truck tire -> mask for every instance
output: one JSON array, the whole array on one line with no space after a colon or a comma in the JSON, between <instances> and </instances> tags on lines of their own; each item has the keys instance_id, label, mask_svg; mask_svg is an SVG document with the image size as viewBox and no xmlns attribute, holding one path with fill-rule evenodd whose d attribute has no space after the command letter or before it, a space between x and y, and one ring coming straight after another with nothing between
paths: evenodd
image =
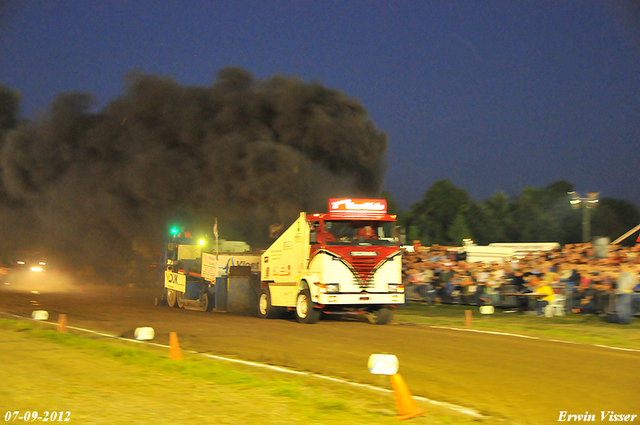
<instances>
[{"instance_id":1,"label":"truck tire","mask_svg":"<svg viewBox=\"0 0 640 425\"><path fill-rule=\"evenodd\" d=\"M258 317L266 319L275 319L280 317L281 312L279 308L272 306L270 297L270 293L268 288L262 288L260 296L258 302Z\"/></svg>"},{"instance_id":2,"label":"truck tire","mask_svg":"<svg viewBox=\"0 0 640 425\"><path fill-rule=\"evenodd\" d=\"M205 292L202 298L202 307L203 311L208 312L212 311L214 302L213 301L213 295L207 292Z\"/></svg>"},{"instance_id":3,"label":"truck tire","mask_svg":"<svg viewBox=\"0 0 640 425\"><path fill-rule=\"evenodd\" d=\"M384 307L381 308L373 312L373 323L379 325L383 325L388 324L391 320L393 316L393 313L390 308Z\"/></svg>"},{"instance_id":4,"label":"truck tire","mask_svg":"<svg viewBox=\"0 0 640 425\"><path fill-rule=\"evenodd\" d=\"M166 295L167 305L172 308L177 306L177 300L178 296L176 291L171 289L167 289L166 291Z\"/></svg>"},{"instance_id":5,"label":"truck tire","mask_svg":"<svg viewBox=\"0 0 640 425\"><path fill-rule=\"evenodd\" d=\"M304 289L297 295L296 302L296 317L298 322L306 324L315 324L319 319L322 312L318 309L314 308L309 289Z\"/></svg>"},{"instance_id":6,"label":"truck tire","mask_svg":"<svg viewBox=\"0 0 640 425\"><path fill-rule=\"evenodd\" d=\"M177 297L177 307L180 308L184 308L185 304L186 303L182 300L183 292L176 291Z\"/></svg>"}]
</instances>

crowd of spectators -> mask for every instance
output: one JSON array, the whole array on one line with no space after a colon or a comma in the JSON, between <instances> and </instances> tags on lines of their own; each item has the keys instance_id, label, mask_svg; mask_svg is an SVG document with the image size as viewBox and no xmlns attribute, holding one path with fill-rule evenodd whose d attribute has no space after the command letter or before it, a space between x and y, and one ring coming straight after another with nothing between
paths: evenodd
<instances>
[{"instance_id":1,"label":"crowd of spectators","mask_svg":"<svg viewBox=\"0 0 640 425\"><path fill-rule=\"evenodd\" d=\"M490 305L511 311L542 315L547 305L559 303L565 312L608 315L627 309L626 316L640 313L640 243L633 247L610 246L605 254L598 258L591 243L581 244L569 244L554 250L542 251L508 259L502 263L469 263L459 248L438 246L424 247L417 244L403 255L403 279L407 299L435 303ZM621 298L620 293L629 295Z\"/></svg>"}]
</instances>

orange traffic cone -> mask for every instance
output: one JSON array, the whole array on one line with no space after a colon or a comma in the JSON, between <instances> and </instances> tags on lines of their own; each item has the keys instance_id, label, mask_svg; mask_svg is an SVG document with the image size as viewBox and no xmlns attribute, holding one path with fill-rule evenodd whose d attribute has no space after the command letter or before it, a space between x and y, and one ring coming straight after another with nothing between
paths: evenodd
<instances>
[{"instance_id":1,"label":"orange traffic cone","mask_svg":"<svg viewBox=\"0 0 640 425\"><path fill-rule=\"evenodd\" d=\"M66 314L60 314L59 317L58 322L57 331L61 333L66 333L67 331L66 327L67 321Z\"/></svg>"},{"instance_id":2,"label":"orange traffic cone","mask_svg":"<svg viewBox=\"0 0 640 425\"><path fill-rule=\"evenodd\" d=\"M181 360L183 359L179 343L178 342L177 334L174 332L170 332L170 358L176 360Z\"/></svg>"},{"instance_id":3,"label":"orange traffic cone","mask_svg":"<svg viewBox=\"0 0 640 425\"><path fill-rule=\"evenodd\" d=\"M401 415L395 419L404 420L416 417L427 412L426 410L419 408L405 382L399 373L396 373L390 376L399 415Z\"/></svg>"}]
</instances>

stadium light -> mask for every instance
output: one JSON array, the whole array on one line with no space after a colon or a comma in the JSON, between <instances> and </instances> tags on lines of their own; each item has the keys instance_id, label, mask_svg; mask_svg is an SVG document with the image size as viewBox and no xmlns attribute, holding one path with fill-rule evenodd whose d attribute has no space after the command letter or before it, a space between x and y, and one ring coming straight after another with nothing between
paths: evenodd
<instances>
[{"instance_id":1,"label":"stadium light","mask_svg":"<svg viewBox=\"0 0 640 425\"><path fill-rule=\"evenodd\" d=\"M590 210L598 205L599 201L598 197L600 193L596 192L590 192L587 197L581 197L576 191L568 192L571 201L569 201L573 208L582 208L583 213L582 224L582 238L584 243L589 242L591 237L590 232Z\"/></svg>"}]
</instances>

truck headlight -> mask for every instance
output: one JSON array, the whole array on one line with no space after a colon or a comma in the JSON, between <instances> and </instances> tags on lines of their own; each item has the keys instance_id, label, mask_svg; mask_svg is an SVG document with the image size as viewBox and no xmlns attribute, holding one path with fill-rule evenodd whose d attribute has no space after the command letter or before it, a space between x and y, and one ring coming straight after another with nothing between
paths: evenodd
<instances>
[{"instance_id":1,"label":"truck headlight","mask_svg":"<svg viewBox=\"0 0 640 425\"><path fill-rule=\"evenodd\" d=\"M319 284L319 292L322 293L339 293L339 284Z\"/></svg>"},{"instance_id":2,"label":"truck headlight","mask_svg":"<svg viewBox=\"0 0 640 425\"><path fill-rule=\"evenodd\" d=\"M327 283L326 288L327 293L338 293L339 291L339 284L328 284Z\"/></svg>"},{"instance_id":3,"label":"truck headlight","mask_svg":"<svg viewBox=\"0 0 640 425\"><path fill-rule=\"evenodd\" d=\"M388 287L388 291L391 293L404 293L404 286L400 284L389 284Z\"/></svg>"}]
</instances>

